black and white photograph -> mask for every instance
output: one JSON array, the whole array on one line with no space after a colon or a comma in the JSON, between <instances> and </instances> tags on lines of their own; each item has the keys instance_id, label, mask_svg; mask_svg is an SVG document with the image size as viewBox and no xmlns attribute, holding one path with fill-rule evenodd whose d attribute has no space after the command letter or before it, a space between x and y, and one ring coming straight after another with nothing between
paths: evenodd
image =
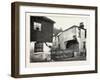
<instances>
[{"instance_id":1,"label":"black and white photograph","mask_svg":"<svg viewBox=\"0 0 100 80\"><path fill-rule=\"evenodd\" d=\"M17 77L32 77L47 76L62 75L66 75L90 73L97 73L97 45L98 47L97 38L97 30L98 32L97 25L97 7L93 6L70 5L58 4L51 4L35 3L19 2L16 2L12 3L12 57L11 55L12 61L12 76Z\"/></svg>"},{"instance_id":2,"label":"black and white photograph","mask_svg":"<svg viewBox=\"0 0 100 80\"><path fill-rule=\"evenodd\" d=\"M88 52L87 54L87 27L89 27L89 15L79 14L81 15L71 14L56 14L56 16L51 16L31 15L30 18L30 61L31 63L38 62L50 62L67 61L77 61L86 60Z\"/></svg>"}]
</instances>

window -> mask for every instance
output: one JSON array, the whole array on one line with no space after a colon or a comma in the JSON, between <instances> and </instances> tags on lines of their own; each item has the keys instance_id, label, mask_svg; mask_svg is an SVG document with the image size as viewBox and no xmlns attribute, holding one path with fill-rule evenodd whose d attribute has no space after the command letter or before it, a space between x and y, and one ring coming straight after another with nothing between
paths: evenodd
<instances>
[{"instance_id":1,"label":"window","mask_svg":"<svg viewBox=\"0 0 100 80\"><path fill-rule=\"evenodd\" d=\"M81 38L81 29L79 27L79 33L78 31L79 36L77 37Z\"/></svg>"},{"instance_id":2,"label":"window","mask_svg":"<svg viewBox=\"0 0 100 80\"><path fill-rule=\"evenodd\" d=\"M86 42L83 42L83 49L86 49Z\"/></svg>"},{"instance_id":3,"label":"window","mask_svg":"<svg viewBox=\"0 0 100 80\"><path fill-rule=\"evenodd\" d=\"M85 39L87 36L87 31L85 29Z\"/></svg>"},{"instance_id":4,"label":"window","mask_svg":"<svg viewBox=\"0 0 100 80\"><path fill-rule=\"evenodd\" d=\"M36 42L34 48L34 52L43 52L43 43L41 42Z\"/></svg>"},{"instance_id":5,"label":"window","mask_svg":"<svg viewBox=\"0 0 100 80\"><path fill-rule=\"evenodd\" d=\"M34 22L33 24L33 28L34 30L41 31L41 23L38 22Z\"/></svg>"}]
</instances>

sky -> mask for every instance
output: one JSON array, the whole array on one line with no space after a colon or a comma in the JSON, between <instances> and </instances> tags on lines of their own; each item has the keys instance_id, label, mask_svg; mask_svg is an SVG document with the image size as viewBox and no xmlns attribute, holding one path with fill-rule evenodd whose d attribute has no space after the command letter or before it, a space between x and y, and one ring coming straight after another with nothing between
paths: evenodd
<instances>
[{"instance_id":1,"label":"sky","mask_svg":"<svg viewBox=\"0 0 100 80\"><path fill-rule=\"evenodd\" d=\"M66 14L68 13L65 14L61 13L63 14L59 13L57 14L49 13L30 13L30 15L35 16L44 16L51 19L51 20L55 21L54 28L60 29L64 30L67 29L72 26L75 25L79 26L80 22L83 22L84 24L84 28L88 29L86 28L88 27L91 25L89 24L90 22L90 16L89 15L81 14L76 14L78 13L74 14Z\"/></svg>"},{"instance_id":2,"label":"sky","mask_svg":"<svg viewBox=\"0 0 100 80\"><path fill-rule=\"evenodd\" d=\"M55 21L54 27L58 29L62 28L60 29L64 30L74 25L75 25L79 26L80 22L84 22L84 26L86 29L89 25L89 16L84 16L80 15L82 16L78 15L58 15L54 16L46 16L49 18L53 20L54 21Z\"/></svg>"}]
</instances>

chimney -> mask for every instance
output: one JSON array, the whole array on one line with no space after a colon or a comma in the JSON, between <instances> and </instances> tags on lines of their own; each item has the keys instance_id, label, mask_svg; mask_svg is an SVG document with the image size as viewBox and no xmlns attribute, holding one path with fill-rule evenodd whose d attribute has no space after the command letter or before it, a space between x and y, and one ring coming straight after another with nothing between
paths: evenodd
<instances>
[{"instance_id":1,"label":"chimney","mask_svg":"<svg viewBox=\"0 0 100 80\"><path fill-rule=\"evenodd\" d=\"M84 23L82 21L79 26L79 28L84 29Z\"/></svg>"}]
</instances>

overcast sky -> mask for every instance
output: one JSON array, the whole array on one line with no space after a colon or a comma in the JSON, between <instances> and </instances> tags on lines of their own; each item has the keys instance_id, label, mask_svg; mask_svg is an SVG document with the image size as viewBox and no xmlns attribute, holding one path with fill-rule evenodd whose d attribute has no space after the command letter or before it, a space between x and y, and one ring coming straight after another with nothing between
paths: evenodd
<instances>
[{"instance_id":1,"label":"overcast sky","mask_svg":"<svg viewBox=\"0 0 100 80\"><path fill-rule=\"evenodd\" d=\"M74 25L75 25L79 26L80 22L84 22L85 28L88 26L89 26L89 16L84 16L80 15L82 16L78 15L65 15L67 16L63 15L58 15L54 16L46 16L49 18L53 20L54 21L55 21L54 27L59 29L62 28L64 30Z\"/></svg>"},{"instance_id":2,"label":"overcast sky","mask_svg":"<svg viewBox=\"0 0 100 80\"><path fill-rule=\"evenodd\" d=\"M80 22L84 22L84 27L86 28L90 26L89 24L90 22L90 16L88 15L83 15L79 14L81 15L77 14L66 14L68 13L64 14L55 14L51 13L53 14L49 13L51 14L47 13L43 14L45 13L29 13L33 16L44 16L51 19L51 20L55 21L54 27L58 29L62 28L62 30L64 30L74 25L75 25L79 26Z\"/></svg>"}]
</instances>

